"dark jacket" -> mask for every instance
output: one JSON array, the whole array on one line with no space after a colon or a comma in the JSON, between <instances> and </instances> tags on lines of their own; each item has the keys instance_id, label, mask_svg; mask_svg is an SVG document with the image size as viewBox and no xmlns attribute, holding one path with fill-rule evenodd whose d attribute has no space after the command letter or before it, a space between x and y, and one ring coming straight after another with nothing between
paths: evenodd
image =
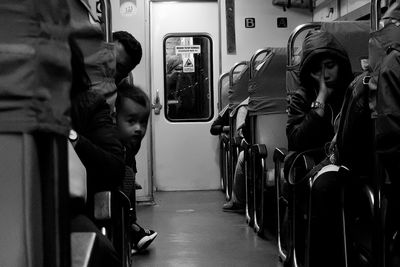
<instances>
[{"instance_id":1,"label":"dark jacket","mask_svg":"<svg viewBox=\"0 0 400 267\"><path fill-rule=\"evenodd\" d=\"M73 127L79 135L78 141L75 147L76 151L87 171L88 193L89 196L95 192L114 189L120 185L125 173L124 154L122 144L117 137L117 133L110 114L110 109L103 96L93 91L89 91L78 94L72 101L71 118L72 116Z\"/></svg>"},{"instance_id":2,"label":"dark jacket","mask_svg":"<svg viewBox=\"0 0 400 267\"><path fill-rule=\"evenodd\" d=\"M353 172L360 176L367 176L373 173L373 126L371 116L371 111L369 107L369 91L368 82L370 77L368 72L364 72L364 73L356 77L347 90L346 93L338 122L336 138L336 149L335 154L336 164L346 166Z\"/></svg>"},{"instance_id":3,"label":"dark jacket","mask_svg":"<svg viewBox=\"0 0 400 267\"><path fill-rule=\"evenodd\" d=\"M376 100L376 122L375 131L376 149L380 162L389 173L389 179L397 176L400 172L400 74L400 27L390 24L379 31L372 34L371 39L375 40L385 52L385 54L377 68L374 64L375 69L379 69ZM395 6L393 10L389 10L385 17L400 19L399 7Z\"/></svg>"},{"instance_id":4,"label":"dark jacket","mask_svg":"<svg viewBox=\"0 0 400 267\"><path fill-rule=\"evenodd\" d=\"M317 31L306 37L304 41L302 59L300 65L300 79L301 85L299 89L290 97L288 111L288 119L286 131L288 139L288 146L289 150L301 151L323 146L334 137L333 120L339 112L342 104L344 93L352 78L351 65L345 50L332 35L326 32ZM315 110L311 110L311 104L317 97L318 84L310 78L311 68L316 59L327 55L330 55L338 59L340 70L339 76L341 83L335 91L335 94L331 96L328 107L326 107L324 116L320 117Z\"/></svg>"}]
</instances>

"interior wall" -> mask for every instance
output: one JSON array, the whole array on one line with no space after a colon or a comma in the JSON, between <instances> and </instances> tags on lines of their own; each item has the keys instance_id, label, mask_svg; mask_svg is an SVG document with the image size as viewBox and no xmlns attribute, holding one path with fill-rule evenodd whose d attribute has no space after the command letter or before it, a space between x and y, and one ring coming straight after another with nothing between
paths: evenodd
<instances>
[{"instance_id":1,"label":"interior wall","mask_svg":"<svg viewBox=\"0 0 400 267\"><path fill-rule=\"evenodd\" d=\"M368 0L322 0L317 2L316 7L314 11L313 20L316 21L323 21L342 20L344 16L348 15L348 14L366 6L371 2Z\"/></svg>"},{"instance_id":2,"label":"interior wall","mask_svg":"<svg viewBox=\"0 0 400 267\"><path fill-rule=\"evenodd\" d=\"M255 51L261 48L268 47L286 47L289 36L295 27L301 24L312 21L312 12L308 9L291 8L285 10L281 7L272 5L272 0L235 0L235 12L236 54L230 55L227 52L226 33L225 0L220 0L221 12L221 30L222 34L221 39L222 48L221 63L222 72L227 72L237 62L244 60L249 60ZM288 28L277 28L277 17L287 17ZM245 28L245 18L255 18L255 28Z\"/></svg>"}]
</instances>

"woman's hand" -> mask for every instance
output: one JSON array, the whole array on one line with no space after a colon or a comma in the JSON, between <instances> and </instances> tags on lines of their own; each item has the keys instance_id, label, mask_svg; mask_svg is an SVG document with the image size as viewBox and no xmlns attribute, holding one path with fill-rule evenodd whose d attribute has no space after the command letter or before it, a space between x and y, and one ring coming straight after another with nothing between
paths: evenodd
<instances>
[{"instance_id":1,"label":"woman's hand","mask_svg":"<svg viewBox=\"0 0 400 267\"><path fill-rule=\"evenodd\" d=\"M332 94L333 90L333 89L328 87L326 84L324 76L325 70L325 68L323 64L322 66L322 70L318 73L311 73L311 77L316 80L319 84L319 89L318 94L316 100L317 101L323 104L325 104L331 94Z\"/></svg>"}]
</instances>

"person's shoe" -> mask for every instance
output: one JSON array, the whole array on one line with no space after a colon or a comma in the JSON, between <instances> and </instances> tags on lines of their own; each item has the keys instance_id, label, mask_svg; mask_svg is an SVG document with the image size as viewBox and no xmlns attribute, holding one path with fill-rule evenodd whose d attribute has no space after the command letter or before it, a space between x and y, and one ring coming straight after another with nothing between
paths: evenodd
<instances>
[{"instance_id":1,"label":"person's shoe","mask_svg":"<svg viewBox=\"0 0 400 267\"><path fill-rule=\"evenodd\" d=\"M151 244L153 240L157 237L158 233L152 230L146 229L145 229L141 227L136 224L136 227L137 225L139 229L140 230L136 231L133 229L131 234L131 238L133 245L133 250L135 250L140 251L145 249Z\"/></svg>"},{"instance_id":2,"label":"person's shoe","mask_svg":"<svg viewBox=\"0 0 400 267\"><path fill-rule=\"evenodd\" d=\"M240 205L234 202L228 202L224 204L222 209L226 212L233 212L243 214L245 213L245 209L243 205Z\"/></svg>"}]
</instances>

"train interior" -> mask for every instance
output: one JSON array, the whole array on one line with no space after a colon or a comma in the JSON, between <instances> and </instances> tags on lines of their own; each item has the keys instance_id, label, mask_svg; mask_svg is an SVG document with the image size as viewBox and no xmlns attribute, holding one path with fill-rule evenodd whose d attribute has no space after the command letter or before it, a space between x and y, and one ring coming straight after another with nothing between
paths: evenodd
<instances>
[{"instance_id":1,"label":"train interior","mask_svg":"<svg viewBox=\"0 0 400 267\"><path fill-rule=\"evenodd\" d=\"M313 267L317 266L312 224L312 192L314 180L307 175L325 155L325 148L292 152L287 138L288 104L300 85L300 69L303 41L314 31L328 32L346 49L354 75L363 74L368 57L384 58L371 43L370 37L382 27L379 22L385 12L398 1L360 0L97 0L34 0L14 1L6 0L0 7L0 20L4 22L0 29L0 80L4 82L0 89L0 155L1 180L4 184L0 188L0 267L87 267L106 266L98 252L103 237L111 244L121 266L262 266ZM151 110L146 134L136 157L136 204L119 190L99 190L92 199L87 199L91 184L71 184L71 175L87 176L68 169L68 163L75 154L63 134L68 124L67 114L71 81L70 51L67 39L70 28L82 30L76 34L78 40L92 49L99 49L103 63L94 62L92 66L97 75L110 79L109 73L98 71L96 64L104 64L109 46L113 50L112 32L127 31L141 43L143 54L141 61L128 77L130 83L141 88L150 99ZM375 156L370 173L350 186L342 186L340 193L340 229L337 235L342 242L334 259L325 258L326 266L332 261L338 266L383 267L400 266L399 224L391 216L396 212L389 174ZM145 251L134 250L130 241L130 215L132 204L136 206L137 222L158 232L157 237ZM71 231L68 218L77 201L91 207L90 215L102 236L90 231ZM237 185L242 188L243 205L235 212L225 212L223 206L237 199ZM227 119L215 135L210 133L215 121L224 115ZM346 168L338 166L340 178L356 177ZM244 179L240 186L235 179L240 163ZM104 39L101 45L90 38L97 35ZM27 107L42 112L35 118Z\"/></svg>"}]
</instances>

